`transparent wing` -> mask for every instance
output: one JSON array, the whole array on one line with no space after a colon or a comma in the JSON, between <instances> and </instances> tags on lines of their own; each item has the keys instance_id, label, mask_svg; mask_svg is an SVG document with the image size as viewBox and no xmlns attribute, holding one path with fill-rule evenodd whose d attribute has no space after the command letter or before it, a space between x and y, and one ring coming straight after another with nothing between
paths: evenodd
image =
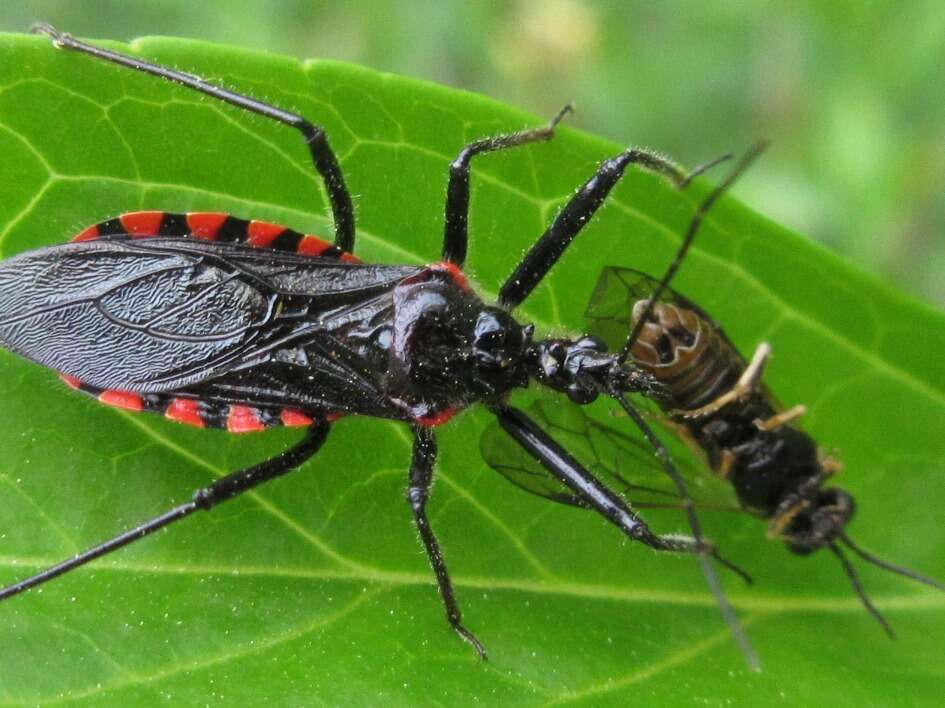
<instances>
[{"instance_id":1,"label":"transparent wing","mask_svg":"<svg viewBox=\"0 0 945 708\"><path fill-rule=\"evenodd\" d=\"M656 289L659 281L646 273L632 269L612 266L608 266L602 270L585 312L589 333L602 339L613 350L620 349L629 335L634 304L639 301L648 299ZM738 352L716 320L700 307L671 288L666 288L659 299L692 311L712 327L733 350Z\"/></svg>"},{"instance_id":2,"label":"transparent wing","mask_svg":"<svg viewBox=\"0 0 945 708\"><path fill-rule=\"evenodd\" d=\"M589 415L587 410L561 397L547 400L538 400L526 409L527 414L592 473L635 508L677 508L679 500L674 487L658 463L652 448L645 442L627 418L615 416L599 420ZM487 464L519 487L539 496L561 503L580 507L585 505L519 446L494 421L480 438L480 452ZM674 460L686 479L692 495L700 509L739 511L729 484L712 478L703 471L703 465L678 443L667 441L674 450Z\"/></svg>"}]
</instances>

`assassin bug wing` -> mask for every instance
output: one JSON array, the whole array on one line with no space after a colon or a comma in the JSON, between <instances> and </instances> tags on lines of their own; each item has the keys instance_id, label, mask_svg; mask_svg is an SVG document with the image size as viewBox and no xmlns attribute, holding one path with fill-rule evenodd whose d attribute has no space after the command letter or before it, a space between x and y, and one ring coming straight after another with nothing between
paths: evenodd
<instances>
[{"instance_id":1,"label":"assassin bug wing","mask_svg":"<svg viewBox=\"0 0 945 708\"><path fill-rule=\"evenodd\" d=\"M63 245L34 251L3 261L0 270L0 343L27 358L96 386L126 390L171 388L195 381L200 375L188 371L211 372L245 346L257 328L272 317L272 295L218 267L180 253L149 251L132 242L101 241ZM154 385L154 379L164 379L166 383Z\"/></svg>"},{"instance_id":2,"label":"assassin bug wing","mask_svg":"<svg viewBox=\"0 0 945 708\"><path fill-rule=\"evenodd\" d=\"M557 399L553 401L538 400L529 407L528 415L572 454L595 476L637 508L679 507L679 501L675 488L664 473L648 443L618 422L602 422L590 417L585 409L569 401ZM480 438L480 452L488 465L524 490L559 503L580 506L585 505L510 438L497 423L491 423ZM716 483L698 472L699 466L676 460L699 499L697 507L707 509L739 511L732 503L732 494L727 485Z\"/></svg>"},{"instance_id":3,"label":"assassin bug wing","mask_svg":"<svg viewBox=\"0 0 945 708\"><path fill-rule=\"evenodd\" d=\"M179 390L255 361L304 331L297 315L303 311L351 307L363 303L418 268L391 268L379 279L371 266L362 267L371 272L344 278L338 271L362 266L228 244L211 244L193 239L171 238L130 239L112 238L61 245L31 252L4 261L0 267L0 344L30 359L96 387L147 392Z\"/></svg>"}]
</instances>

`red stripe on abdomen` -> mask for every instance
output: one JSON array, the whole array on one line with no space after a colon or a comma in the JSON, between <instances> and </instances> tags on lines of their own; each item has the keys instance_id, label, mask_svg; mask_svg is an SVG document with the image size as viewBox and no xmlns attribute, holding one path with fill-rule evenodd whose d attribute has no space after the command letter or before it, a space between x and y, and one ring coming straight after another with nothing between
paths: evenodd
<instances>
[{"instance_id":1,"label":"red stripe on abdomen","mask_svg":"<svg viewBox=\"0 0 945 708\"><path fill-rule=\"evenodd\" d=\"M254 220L249 223L247 230L248 243L254 247L261 248L267 247L286 230L285 226Z\"/></svg>"},{"instance_id":2,"label":"red stripe on abdomen","mask_svg":"<svg viewBox=\"0 0 945 708\"><path fill-rule=\"evenodd\" d=\"M193 399L179 398L174 398L165 411L165 416L169 419L182 423L202 428L205 427L205 423L200 414L200 406L198 401Z\"/></svg>"},{"instance_id":3,"label":"red stripe on abdomen","mask_svg":"<svg viewBox=\"0 0 945 708\"><path fill-rule=\"evenodd\" d=\"M195 212L185 214L186 222L191 235L196 238L211 241L215 240L220 229L228 217L226 213L212 212Z\"/></svg>"},{"instance_id":4,"label":"red stripe on abdomen","mask_svg":"<svg viewBox=\"0 0 945 708\"><path fill-rule=\"evenodd\" d=\"M131 212L124 214L119 217L119 221L128 234L138 237L147 237L157 235L164 217L164 212L160 211L142 211L138 212Z\"/></svg>"}]
</instances>

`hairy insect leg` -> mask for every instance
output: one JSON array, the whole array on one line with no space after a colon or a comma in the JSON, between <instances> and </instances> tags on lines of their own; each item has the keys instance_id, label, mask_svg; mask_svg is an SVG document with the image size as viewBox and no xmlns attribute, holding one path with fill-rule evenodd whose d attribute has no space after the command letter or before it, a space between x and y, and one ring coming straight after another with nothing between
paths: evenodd
<instances>
[{"instance_id":1,"label":"hairy insect leg","mask_svg":"<svg viewBox=\"0 0 945 708\"><path fill-rule=\"evenodd\" d=\"M325 422L318 422L308 429L304 438L294 446L274 457L261 463L228 475L195 492L191 500L172 509L119 535L39 573L0 590L0 600L6 599L41 584L147 536L197 511L204 511L250 490L263 483L289 472L298 467L317 452L327 438L330 425Z\"/></svg>"},{"instance_id":2,"label":"hairy insect leg","mask_svg":"<svg viewBox=\"0 0 945 708\"><path fill-rule=\"evenodd\" d=\"M562 118L573 109L568 103L546 126L479 140L465 146L450 166L450 170L445 211L444 241L441 259L462 267L466 258L468 243L468 217L470 198L470 164L473 157L482 154L515 147L534 142L549 140L553 137L555 128Z\"/></svg>"},{"instance_id":3,"label":"hairy insect leg","mask_svg":"<svg viewBox=\"0 0 945 708\"><path fill-rule=\"evenodd\" d=\"M298 130L302 135L311 155L315 169L323 179L332 209L335 231L335 245L344 251L353 252L355 233L355 223L352 201L344 180L340 165L330 146L324 130L301 116L241 94L212 84L194 75L175 70L85 43L44 23L37 23L31 28L31 32L49 35L57 47L75 51L138 71L150 74L197 91L242 109L271 119Z\"/></svg>"},{"instance_id":4,"label":"hairy insect leg","mask_svg":"<svg viewBox=\"0 0 945 708\"><path fill-rule=\"evenodd\" d=\"M660 156L644 150L633 148L602 162L597 171L564 206L544 233L526 254L499 291L499 304L506 309L512 309L518 306L547 274L581 230L586 226L630 165L638 165L666 177L679 189L685 188L693 179L721 161L728 159L728 155L698 167L688 174Z\"/></svg>"},{"instance_id":5,"label":"hairy insect leg","mask_svg":"<svg viewBox=\"0 0 945 708\"><path fill-rule=\"evenodd\" d=\"M418 426L414 430L414 444L407 499L411 507L417 529L420 535L430 563L435 573L439 591L446 611L446 618L449 624L458 635L474 647L481 659L485 660L487 656L482 644L472 633L462 625L462 616L456 599L451 580L436 537L429 523L425 510L433 477L433 470L437 454L437 447L434 435L430 429Z\"/></svg>"},{"instance_id":6,"label":"hairy insect leg","mask_svg":"<svg viewBox=\"0 0 945 708\"><path fill-rule=\"evenodd\" d=\"M669 412L672 416L689 420L713 415L726 406L737 401L743 401L756 391L763 375L765 366L771 354L771 346L766 342L762 342L757 347L749 364L742 373L735 385L730 389L705 405L691 410L675 409Z\"/></svg>"},{"instance_id":7,"label":"hairy insect leg","mask_svg":"<svg viewBox=\"0 0 945 708\"><path fill-rule=\"evenodd\" d=\"M667 451L644 422L641 428L655 448L669 475L677 485L695 537L661 536L651 531L645 521L635 514L619 496L596 478L521 411L510 407L495 410L502 428L546 469L594 509L623 531L628 536L657 550L692 553L698 555L704 574L734 637L752 668L757 669L759 662L733 611L724 596L713 571L705 557L711 556L750 582L750 578L738 567L722 558L715 548L702 539L692 503L678 473L672 465ZM642 420L632 407L628 412L638 425Z\"/></svg>"},{"instance_id":8,"label":"hairy insect leg","mask_svg":"<svg viewBox=\"0 0 945 708\"><path fill-rule=\"evenodd\" d=\"M704 551L714 556L719 555L709 544L700 544L696 539L672 535L660 536L651 531L646 522L631 510L625 501L588 471L521 410L510 407L502 407L494 410L502 428L531 456L587 504L619 528L628 536L657 550L696 553Z\"/></svg>"}]
</instances>

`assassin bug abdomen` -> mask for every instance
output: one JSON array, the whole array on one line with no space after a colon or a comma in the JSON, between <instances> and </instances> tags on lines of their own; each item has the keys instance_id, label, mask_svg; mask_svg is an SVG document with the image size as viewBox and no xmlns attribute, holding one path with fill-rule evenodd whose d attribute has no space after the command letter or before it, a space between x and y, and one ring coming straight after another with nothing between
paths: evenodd
<instances>
[{"instance_id":1,"label":"assassin bug abdomen","mask_svg":"<svg viewBox=\"0 0 945 708\"><path fill-rule=\"evenodd\" d=\"M19 254L0 264L0 344L67 377L68 381L106 403L156 413L192 424L244 432L281 424L305 426L305 437L281 454L197 489L190 501L1 591L0 599L10 597L135 541L198 511L207 510L296 468L318 452L338 416L357 414L403 422L414 437L406 496L441 594L449 625L484 657L482 645L464 625L447 568L426 512L437 452L434 428L468 405L481 404L494 414L507 436L566 489L571 502L599 513L625 535L654 549L695 554L731 628L749 656L751 652L715 577L709 558L725 562L703 537L691 504L687 509L692 536L656 534L624 498L591 473L528 416L508 403L510 392L534 380L583 406L603 394L634 415L628 394L657 395L660 382L627 359L633 336L616 352L593 336L539 340L530 324L518 322L511 314L533 291L604 202L629 167L636 165L657 173L681 189L713 162L687 175L663 157L630 148L602 162L565 205L501 286L496 304L484 303L461 272L466 257L471 164L475 156L550 139L566 108L544 127L478 140L463 147L448 169L442 253L432 265L390 265L363 263L353 256L356 237L354 211L339 163L323 130L303 117L205 82L200 78L87 44L42 24L35 29L53 38L54 45L161 78L298 130L331 202L335 231L333 244L276 225L215 213L131 212L85 229L74 242ZM701 203L664 281L668 281L688 248L707 209L760 151L755 147ZM687 490L668 453L640 416L633 416L685 501Z\"/></svg>"},{"instance_id":2,"label":"assassin bug abdomen","mask_svg":"<svg viewBox=\"0 0 945 708\"><path fill-rule=\"evenodd\" d=\"M768 537L782 539L791 551L802 556L826 547L838 557L864 605L891 635L891 628L866 595L853 568L839 547L841 543L869 562L932 587L945 590L945 586L926 577L883 561L859 548L844 531L855 513L853 497L841 488L823 486L842 467L835 459L822 453L813 439L794 424L807 410L802 404L784 410L761 381L772 348L766 343L758 345L749 363L744 360L717 322L694 303L642 272L610 266L602 272L586 312L591 330L610 342L620 341L626 329L638 334L630 349L634 363L663 384L663 393L653 398L670 417L669 423L689 445L700 451L715 474L731 483L742 509L769 522Z\"/></svg>"}]
</instances>

